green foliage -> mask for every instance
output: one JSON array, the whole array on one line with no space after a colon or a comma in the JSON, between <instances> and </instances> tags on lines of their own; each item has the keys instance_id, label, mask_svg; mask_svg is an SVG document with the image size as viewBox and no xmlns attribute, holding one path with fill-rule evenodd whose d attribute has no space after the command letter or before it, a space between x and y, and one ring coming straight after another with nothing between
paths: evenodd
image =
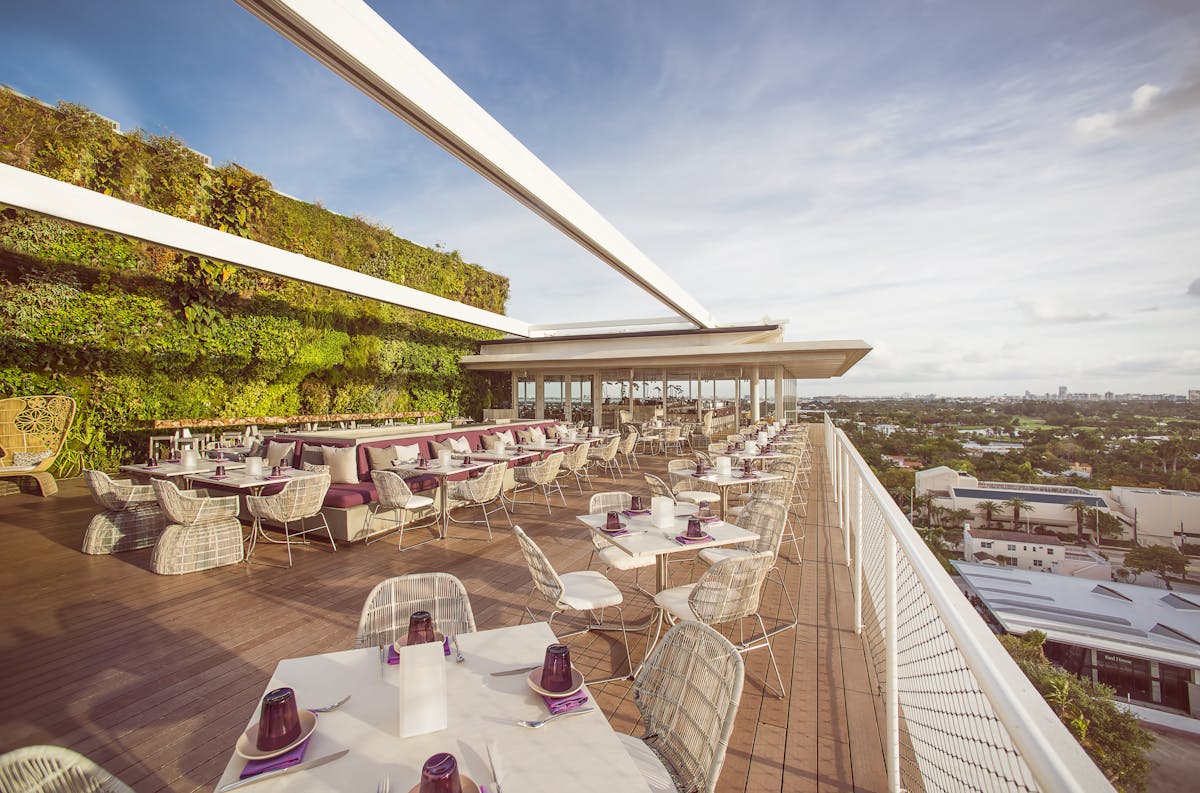
<instances>
[{"instance_id":1,"label":"green foliage","mask_svg":"<svg viewBox=\"0 0 1200 793\"><path fill-rule=\"evenodd\" d=\"M1032 631L1022 637L1003 635L1000 640L1021 669L1046 700L1094 762L1118 790L1135 793L1146 790L1150 766L1146 755L1153 742L1153 736L1143 728L1135 715L1119 707L1112 699L1112 688L1075 675L1049 662L1041 649L1047 635L1039 631Z\"/></svg>"},{"instance_id":2,"label":"green foliage","mask_svg":"<svg viewBox=\"0 0 1200 793\"><path fill-rule=\"evenodd\" d=\"M1176 548L1162 545L1133 547L1125 555L1124 565L1136 575L1149 570L1159 576L1170 590L1170 576L1185 577L1188 557Z\"/></svg>"},{"instance_id":3,"label":"green foliage","mask_svg":"<svg viewBox=\"0 0 1200 793\"><path fill-rule=\"evenodd\" d=\"M0 206L0 396L63 392L78 399L79 413L55 472L66 475L86 464L109 468L145 452L145 422L151 419L282 415L299 413L437 410L449 415L475 414L503 384L459 369L459 358L496 333L462 323L259 273ZM462 260L457 252L421 247L380 226L279 195L264 178L231 163L211 170L178 139L135 132L123 135L82 107L64 104L53 110L0 89L0 161L225 231L499 313L505 310L508 280Z\"/></svg>"}]
</instances>

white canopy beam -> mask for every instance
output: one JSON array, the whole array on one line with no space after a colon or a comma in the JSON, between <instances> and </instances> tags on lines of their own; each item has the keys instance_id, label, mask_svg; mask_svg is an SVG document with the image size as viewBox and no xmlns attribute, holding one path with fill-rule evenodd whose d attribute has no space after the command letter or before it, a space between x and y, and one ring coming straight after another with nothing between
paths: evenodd
<instances>
[{"instance_id":1,"label":"white canopy beam","mask_svg":"<svg viewBox=\"0 0 1200 793\"><path fill-rule=\"evenodd\" d=\"M238 0L239 4L404 121L543 218L681 316L703 328L716 327L713 316L549 168L361 0Z\"/></svg>"}]
</instances>

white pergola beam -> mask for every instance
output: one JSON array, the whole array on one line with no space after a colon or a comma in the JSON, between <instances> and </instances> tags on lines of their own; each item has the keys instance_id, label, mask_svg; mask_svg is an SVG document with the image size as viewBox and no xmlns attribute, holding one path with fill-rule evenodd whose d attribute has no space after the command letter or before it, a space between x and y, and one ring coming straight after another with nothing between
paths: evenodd
<instances>
[{"instance_id":1,"label":"white pergola beam","mask_svg":"<svg viewBox=\"0 0 1200 793\"><path fill-rule=\"evenodd\" d=\"M340 76L536 213L681 316L705 329L717 326L711 314L670 277L375 12L361 0L238 0L239 4Z\"/></svg>"},{"instance_id":2,"label":"white pergola beam","mask_svg":"<svg viewBox=\"0 0 1200 793\"><path fill-rule=\"evenodd\" d=\"M173 249L279 276L524 337L531 333L529 324L512 318L304 256L168 215L83 188L0 163L0 203Z\"/></svg>"}]
</instances>

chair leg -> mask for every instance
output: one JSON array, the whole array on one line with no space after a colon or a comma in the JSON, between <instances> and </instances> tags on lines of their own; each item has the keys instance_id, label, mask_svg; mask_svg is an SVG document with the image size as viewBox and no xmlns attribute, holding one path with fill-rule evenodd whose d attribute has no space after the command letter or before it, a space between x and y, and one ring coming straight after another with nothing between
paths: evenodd
<instances>
[{"instance_id":1,"label":"chair leg","mask_svg":"<svg viewBox=\"0 0 1200 793\"><path fill-rule=\"evenodd\" d=\"M782 699L786 697L786 688L784 684L779 666L774 655L772 647L769 640L766 636L766 630L761 615L756 614L763 636L763 642L768 650L770 661L770 665L774 668L779 688L778 698Z\"/></svg>"}]
</instances>

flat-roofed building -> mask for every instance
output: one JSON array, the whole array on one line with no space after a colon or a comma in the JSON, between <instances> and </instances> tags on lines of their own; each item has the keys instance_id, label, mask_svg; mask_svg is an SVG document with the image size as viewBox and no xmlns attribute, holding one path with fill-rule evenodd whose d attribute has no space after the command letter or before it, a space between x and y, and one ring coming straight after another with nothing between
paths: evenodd
<instances>
[{"instance_id":1,"label":"flat-roofed building","mask_svg":"<svg viewBox=\"0 0 1200 793\"><path fill-rule=\"evenodd\" d=\"M1020 529L1031 529L1036 526L1043 526L1052 530L1075 532L1077 524L1076 514L1068 505L1078 500L1093 508L1108 511L1109 507L1105 500L1094 492L1074 486L1048 485L980 481L974 476L943 466L916 472L915 480L917 496L928 493L935 497L937 505L949 509L968 509L980 515L979 503L990 502L1000 505L1013 498L1021 498L1026 504L1021 510ZM1011 525L1011 511L1002 507L1000 511L993 513L992 520Z\"/></svg>"},{"instance_id":2,"label":"flat-roofed building","mask_svg":"<svg viewBox=\"0 0 1200 793\"><path fill-rule=\"evenodd\" d=\"M1096 581L1062 575L1040 575L1010 567L997 567L952 560L972 603L989 613L1005 632L1018 636L1037 629L1047 634L1046 656L1067 670L1113 687L1118 695L1147 705L1200 717L1200 596L1135 585Z\"/></svg>"},{"instance_id":3,"label":"flat-roofed building","mask_svg":"<svg viewBox=\"0 0 1200 793\"><path fill-rule=\"evenodd\" d=\"M1102 556L1088 549L1065 545L1057 536L1053 535L973 528L966 526L963 534L964 560L991 566L1007 566L1035 572L1043 572L1101 580L1111 580L1111 566Z\"/></svg>"}]
</instances>

